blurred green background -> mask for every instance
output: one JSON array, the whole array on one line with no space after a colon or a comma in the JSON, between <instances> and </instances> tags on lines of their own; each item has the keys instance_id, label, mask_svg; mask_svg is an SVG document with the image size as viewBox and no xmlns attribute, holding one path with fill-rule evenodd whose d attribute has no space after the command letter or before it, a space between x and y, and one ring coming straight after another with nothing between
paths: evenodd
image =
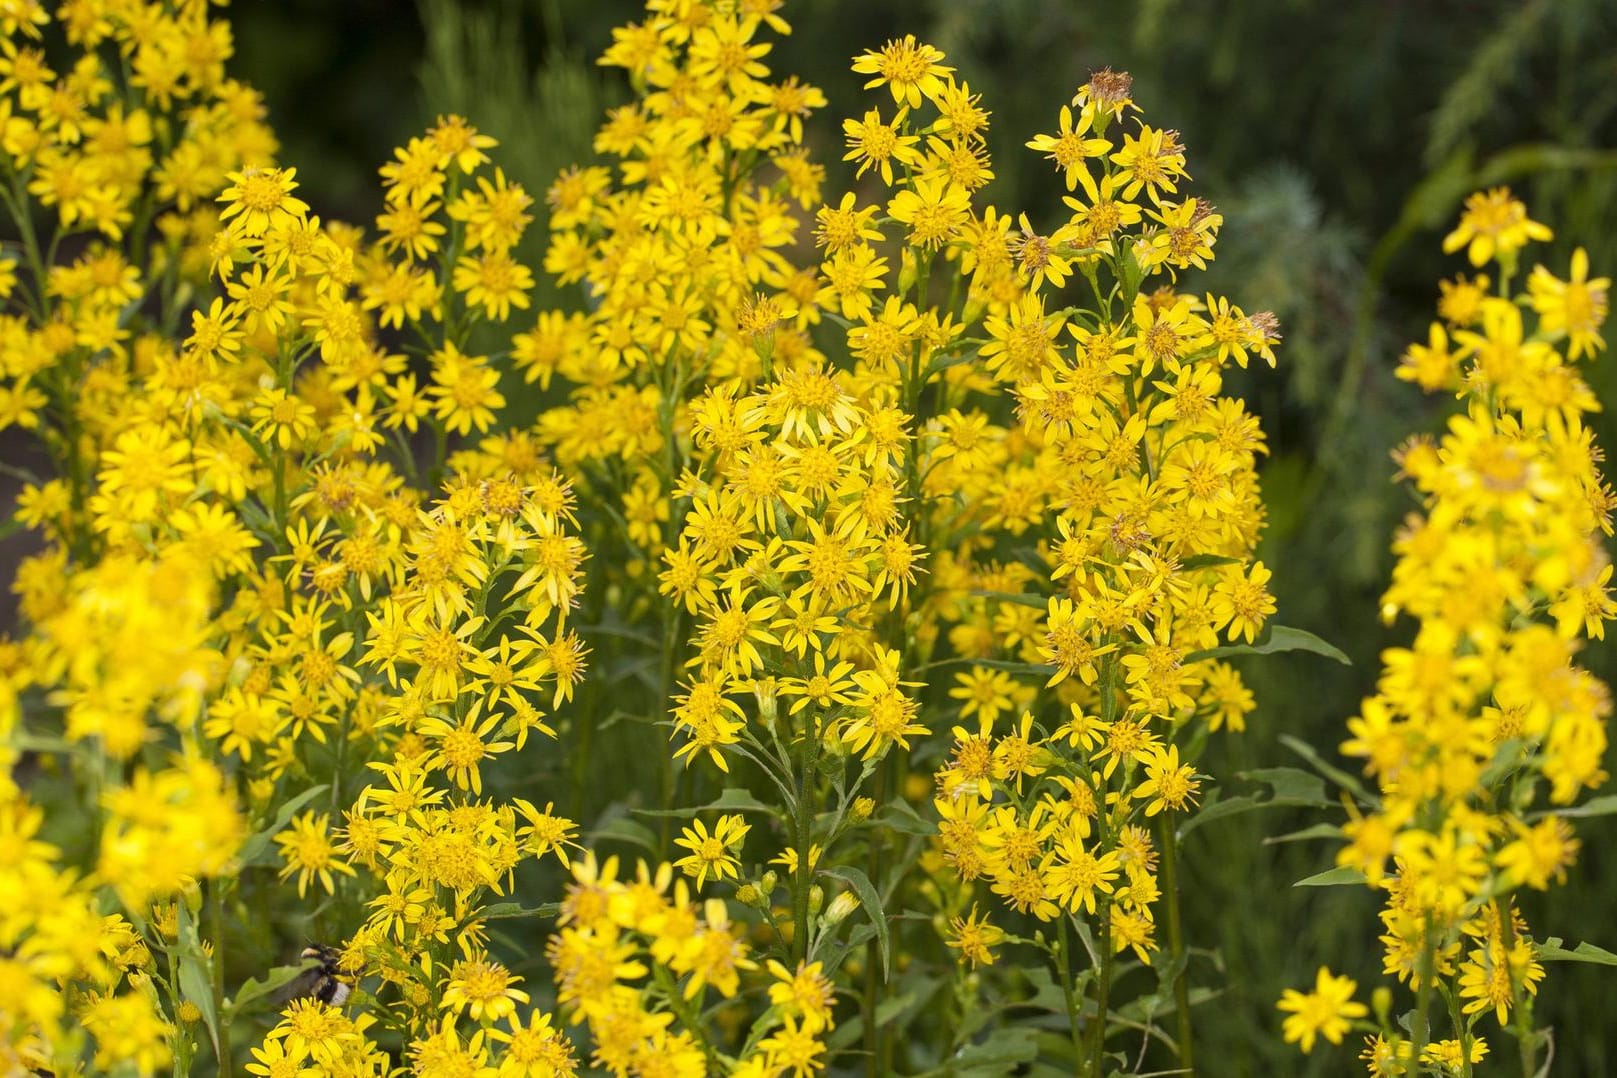
<instances>
[{"instance_id":1,"label":"blurred green background","mask_svg":"<svg viewBox=\"0 0 1617 1078\"><path fill-rule=\"evenodd\" d=\"M1508 182L1557 236L1535 254L1563 274L1573 246L1587 246L1596 275L1617 272L1617 5L1607 0L1355 0L1141 0L1133 4L1036 0L819 0L785 8L796 29L769 57L776 74L795 73L825 88L832 105L815 127L834 188L843 179L838 118L862 102L849 58L906 31L938 45L993 112L997 205L1059 207L1056 175L1021 143L1055 124L1055 112L1095 67L1126 69L1150 121L1182 131L1197 191L1227 218L1207 288L1227 293L1247 310L1276 310L1286 338L1279 371L1255 370L1233 387L1260 410L1274 451L1263 472L1271 523L1261 557L1274 569L1281 621L1321 634L1353 656L1352 669L1300 654L1246 664L1260 707L1245 738L1220 743L1204 770L1230 777L1247 768L1300 764L1278 738L1291 733L1334 757L1344 723L1373 684L1380 649L1408 635L1377 620L1392 528L1412 503L1391 481L1390 448L1413 432L1435 429L1450 401L1424 398L1391 374L1406 341L1424 338L1439 279L1465 268L1438 250L1465 194L1480 186ZM497 158L510 176L541 193L561 166L589 159L589 139L605 108L626 98L625 87L593 65L615 25L640 16L630 0L507 0L481 3L296 0L240 0L230 10L239 49L235 72L261 89L307 196L321 214L366 221L377 209L376 167L439 112L460 111L504 144ZM1366 982L1380 982L1374 896L1360 888L1290 889L1293 881L1330 866L1330 851L1317 844L1264 842L1319 818L1274 810L1225 820L1201 829L1185 854L1190 938L1216 949L1228 974L1225 996L1196 1014L1204 1075L1335 1074L1357 1069L1345 1048L1303 1057L1279 1043L1275 1001L1284 987L1309 982L1321 962ZM1617 999L1606 967L1558 964L1545 983L1536 1014L1556 1030L1555 1074L1604 1075L1617 1063ZM1583 860L1569 887L1527 898L1524 913L1538 931L1617 950L1616 820L1582 820ZM1607 356L1588 370L1603 401L1617 401L1617 362ZM1612 648L1592 648L1585 658L1609 682L1617 673ZM1611 415L1601 416L1600 442L1617 446ZM1495 1054L1513 1055L1512 1043L1496 1037Z\"/></svg>"}]
</instances>

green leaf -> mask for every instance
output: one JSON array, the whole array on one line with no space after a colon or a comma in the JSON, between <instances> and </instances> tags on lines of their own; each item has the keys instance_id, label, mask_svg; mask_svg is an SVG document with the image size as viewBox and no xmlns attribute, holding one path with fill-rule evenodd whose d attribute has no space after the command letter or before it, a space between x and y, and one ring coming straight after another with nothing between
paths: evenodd
<instances>
[{"instance_id":1,"label":"green leaf","mask_svg":"<svg viewBox=\"0 0 1617 1078\"><path fill-rule=\"evenodd\" d=\"M659 848L657 836L652 830L632 819L619 815L606 820L590 833L592 840L612 839L640 847L656 856Z\"/></svg>"},{"instance_id":2,"label":"green leaf","mask_svg":"<svg viewBox=\"0 0 1617 1078\"><path fill-rule=\"evenodd\" d=\"M1243 795L1209 803L1183 824L1178 831L1181 837L1207 823L1262 808L1288 806L1330 807L1334 804L1327 798L1323 781L1316 775L1294 768L1268 768L1241 772L1238 777L1267 784L1272 789L1272 796L1265 798Z\"/></svg>"},{"instance_id":3,"label":"green leaf","mask_svg":"<svg viewBox=\"0 0 1617 1078\"><path fill-rule=\"evenodd\" d=\"M1242 564L1241 559L1225 556L1207 554L1191 555L1179 561L1181 570L1193 570L1230 564Z\"/></svg>"},{"instance_id":4,"label":"green leaf","mask_svg":"<svg viewBox=\"0 0 1617 1078\"><path fill-rule=\"evenodd\" d=\"M1121 245L1113 261L1114 268L1125 303L1131 306L1136 298L1143 275L1140 265L1133 255L1130 245Z\"/></svg>"},{"instance_id":5,"label":"green leaf","mask_svg":"<svg viewBox=\"0 0 1617 1078\"><path fill-rule=\"evenodd\" d=\"M1264 807L1265 802L1251 796L1243 795L1210 802L1206 804L1178 828L1178 836L1181 838L1202 826L1226 818L1242 814Z\"/></svg>"},{"instance_id":6,"label":"green leaf","mask_svg":"<svg viewBox=\"0 0 1617 1078\"><path fill-rule=\"evenodd\" d=\"M1303 829L1276 836L1267 837L1263 840L1264 844L1269 845L1287 842L1320 839L1340 839L1342 833L1338 826L1326 823L1320 823Z\"/></svg>"},{"instance_id":7,"label":"green leaf","mask_svg":"<svg viewBox=\"0 0 1617 1078\"><path fill-rule=\"evenodd\" d=\"M775 812L773 808L757 800L748 789L737 787L726 787L717 798L704 807L704 810L746 811L759 812Z\"/></svg>"},{"instance_id":8,"label":"green leaf","mask_svg":"<svg viewBox=\"0 0 1617 1078\"><path fill-rule=\"evenodd\" d=\"M634 815L652 817L673 817L692 818L702 812L715 811L775 813L779 811L759 801L746 788L728 787L714 800L705 805L674 809L633 809Z\"/></svg>"},{"instance_id":9,"label":"green leaf","mask_svg":"<svg viewBox=\"0 0 1617 1078\"><path fill-rule=\"evenodd\" d=\"M890 962L890 943L889 928L880 895L864 872L850 865L828 870L826 874L842 880L850 885L860 899L876 932L882 961L884 983L887 979Z\"/></svg>"},{"instance_id":10,"label":"green leaf","mask_svg":"<svg viewBox=\"0 0 1617 1078\"><path fill-rule=\"evenodd\" d=\"M1536 820L1545 816L1574 817L1591 817L1617 814L1617 795L1605 795L1590 800L1581 805L1550 810L1535 814L1531 818Z\"/></svg>"},{"instance_id":11,"label":"green leaf","mask_svg":"<svg viewBox=\"0 0 1617 1078\"><path fill-rule=\"evenodd\" d=\"M1256 769L1237 773L1240 778L1264 783L1273 790L1273 796L1264 803L1269 804L1316 807L1331 807L1335 804L1327 797L1324 782L1319 776L1297 768L1279 767Z\"/></svg>"},{"instance_id":12,"label":"green leaf","mask_svg":"<svg viewBox=\"0 0 1617 1078\"><path fill-rule=\"evenodd\" d=\"M224 1011L226 1020L231 1023L251 1004L278 991L295 979L304 971L305 965L278 966L269 970L263 978L250 978L242 984L233 999L226 1001Z\"/></svg>"},{"instance_id":13,"label":"green leaf","mask_svg":"<svg viewBox=\"0 0 1617 1078\"><path fill-rule=\"evenodd\" d=\"M177 942L179 954L178 987L183 998L197 1007L209 1033L216 1057L221 1055L218 1027L218 1018L213 990L213 961L202 948L191 913L183 901L179 904L179 917Z\"/></svg>"},{"instance_id":14,"label":"green leaf","mask_svg":"<svg viewBox=\"0 0 1617 1078\"><path fill-rule=\"evenodd\" d=\"M1037 1058L1038 1048L1036 1040L1025 1030L1013 1028L1002 1028L995 1031L983 1042L966 1046L954 1055L947 1073L962 1078L988 1078L1014 1072L1018 1065L1028 1063Z\"/></svg>"},{"instance_id":15,"label":"green leaf","mask_svg":"<svg viewBox=\"0 0 1617 1078\"><path fill-rule=\"evenodd\" d=\"M306 790L282 804L272 822L268 827L253 834L244 842L238 856L242 867L273 863L270 848L272 838L288 825L293 816L306 805L328 791L329 785L322 784Z\"/></svg>"},{"instance_id":16,"label":"green leaf","mask_svg":"<svg viewBox=\"0 0 1617 1078\"><path fill-rule=\"evenodd\" d=\"M1330 643L1307 631L1271 623L1254 643L1228 645L1192 652L1185 657L1185 662L1252 654L1269 654L1294 651L1303 651L1318 654L1349 666L1353 665L1347 655Z\"/></svg>"},{"instance_id":17,"label":"green leaf","mask_svg":"<svg viewBox=\"0 0 1617 1078\"><path fill-rule=\"evenodd\" d=\"M1355 776L1327 762L1311 744L1292 735L1283 734L1278 738L1283 745L1301 757L1317 771L1354 795L1363 803L1373 806L1379 805L1379 799L1370 793Z\"/></svg>"},{"instance_id":18,"label":"green leaf","mask_svg":"<svg viewBox=\"0 0 1617 1078\"><path fill-rule=\"evenodd\" d=\"M879 825L901 833L929 838L936 834L936 826L921 817L911 805L901 800L886 804L873 820Z\"/></svg>"},{"instance_id":19,"label":"green leaf","mask_svg":"<svg viewBox=\"0 0 1617 1078\"><path fill-rule=\"evenodd\" d=\"M1054 664L1040 664L1002 660L954 658L930 663L921 668L922 672L937 668L966 665L1021 674L1035 675L1046 679L1058 669Z\"/></svg>"},{"instance_id":20,"label":"green leaf","mask_svg":"<svg viewBox=\"0 0 1617 1078\"><path fill-rule=\"evenodd\" d=\"M1558 937L1549 937L1538 946L1538 954L1541 959L1548 961L1571 961L1605 965L1617 966L1617 955L1587 942L1580 942L1575 948L1568 950L1562 946L1562 940Z\"/></svg>"},{"instance_id":21,"label":"green leaf","mask_svg":"<svg viewBox=\"0 0 1617 1078\"><path fill-rule=\"evenodd\" d=\"M1009 593L993 591L974 590L969 593L974 597L987 599L999 602L1023 606L1044 611L1048 609L1048 598L1039 595L1027 593Z\"/></svg>"},{"instance_id":22,"label":"green leaf","mask_svg":"<svg viewBox=\"0 0 1617 1078\"><path fill-rule=\"evenodd\" d=\"M483 907L478 913L478 917L485 920L508 919L525 917L554 918L560 911L561 903L545 903L535 907L525 907L515 902L502 902Z\"/></svg>"},{"instance_id":23,"label":"green leaf","mask_svg":"<svg viewBox=\"0 0 1617 1078\"><path fill-rule=\"evenodd\" d=\"M876 1012L876 1024L878 1028L885 1028L898 1016L915 1003L917 999L915 992L908 992L886 998L878 1006Z\"/></svg>"},{"instance_id":24,"label":"green leaf","mask_svg":"<svg viewBox=\"0 0 1617 1078\"><path fill-rule=\"evenodd\" d=\"M978 358L979 350L975 347L967 347L959 350L952 348L941 351L933 357L926 368L925 379L929 380L938 373L953 367L970 362Z\"/></svg>"},{"instance_id":25,"label":"green leaf","mask_svg":"<svg viewBox=\"0 0 1617 1078\"><path fill-rule=\"evenodd\" d=\"M1347 866L1341 866L1305 878L1294 883L1293 887L1311 886L1362 885L1366 883L1366 878L1360 870Z\"/></svg>"}]
</instances>

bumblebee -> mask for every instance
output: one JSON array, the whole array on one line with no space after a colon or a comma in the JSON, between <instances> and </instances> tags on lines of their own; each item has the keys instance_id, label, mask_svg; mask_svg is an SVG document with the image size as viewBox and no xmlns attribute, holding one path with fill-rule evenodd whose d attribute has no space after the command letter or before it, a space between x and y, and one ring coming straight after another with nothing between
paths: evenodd
<instances>
[{"instance_id":1,"label":"bumblebee","mask_svg":"<svg viewBox=\"0 0 1617 1078\"><path fill-rule=\"evenodd\" d=\"M351 996L353 988L352 979L342 972L340 965L341 954L337 949L326 945L316 944L305 947L300 956L306 963L314 962L292 981L289 999L312 998L338 1008Z\"/></svg>"}]
</instances>

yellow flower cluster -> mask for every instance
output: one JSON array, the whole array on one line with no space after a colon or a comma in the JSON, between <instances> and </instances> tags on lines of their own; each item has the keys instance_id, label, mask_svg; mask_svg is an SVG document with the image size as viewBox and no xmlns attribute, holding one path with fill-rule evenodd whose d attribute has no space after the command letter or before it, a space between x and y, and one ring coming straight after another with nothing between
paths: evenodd
<instances>
[{"instance_id":1,"label":"yellow flower cluster","mask_svg":"<svg viewBox=\"0 0 1617 1078\"><path fill-rule=\"evenodd\" d=\"M89 427L117 407L118 373L149 369L155 341L133 341L121 309L136 299L152 297L170 325L180 312L184 287L206 285L209 246L220 228L212 198L225 185L228 170L265 164L277 148L257 92L225 76L224 65L234 49L228 24L208 19L207 4L70 3L54 13L36 0L13 5L0 26L6 44L0 59L0 155L6 167L0 197L18 232L27 279L17 279L18 260L0 261L0 296L15 296L32 320L8 313L0 319L0 430L14 424L37 430L61 459L78 461L80 431L54 426L48 417L71 409ZM37 232L33 204L50 211L60 234L82 233L92 240L70 265L55 264L55 245ZM69 488L50 491L36 513L52 520L81 507L89 480L82 465L64 476ZM50 55L72 61L61 72L50 67ZM98 356L97 377L88 377L87 356ZM53 37L65 37L65 51L55 52Z\"/></svg>"},{"instance_id":2,"label":"yellow flower cluster","mask_svg":"<svg viewBox=\"0 0 1617 1078\"><path fill-rule=\"evenodd\" d=\"M789 970L779 962L769 961L771 1007L744 1031L745 1050L737 1057L726 1056L708 1032L704 1001L709 988L723 1001L736 1001L743 973L759 969L722 899L694 902L684 881L674 881L672 865L640 866L635 879L619 881L616 857L598 865L592 853L576 864L547 953L554 968L559 1002L571 1020L586 1022L595 1041L594 1062L617 1077L656 1074L693 1075L724 1073L751 1078L786 1074L811 1075L824 1067L825 1037L831 1030L832 989L815 962ZM735 1026L746 1012L729 1008Z\"/></svg>"},{"instance_id":3,"label":"yellow flower cluster","mask_svg":"<svg viewBox=\"0 0 1617 1078\"><path fill-rule=\"evenodd\" d=\"M780 875L744 873L740 850L750 827L737 815L689 827L677 843L690 852L677 864L698 882L736 880L774 928L780 957L800 965L857 906L852 891L827 899L819 878L833 844L856 835L872 808L853 794L883 758L924 732L898 645L922 558L902 508L920 474L909 455L916 374L950 336L933 313L929 332L906 303L901 326L868 319L845 332L852 364L839 365L815 342L814 327L860 305L829 298L825 274L789 261L807 210L817 207L823 170L802 149L803 119L825 98L794 78L769 82L767 31L789 31L771 5L650 5L647 21L618 30L601 63L627 69L638 96L610 113L595 142L617 165L569 170L548 191L552 234L544 266L564 285L581 282L591 300L586 314L545 310L513 343L512 360L531 383L567 382L569 402L539 416L540 437L592 498L622 507L614 516L628 571L620 576L626 615L659 621L664 642L657 708L668 707L677 744L672 759L763 770L780 796L773 807L790 844L771 860L786 869L789 907L772 907ZM775 1064L753 1059L747 1074L815 1071L813 1025L792 1019ZM841 762L857 754L860 774L851 780ZM610 1035L591 1019L598 1045Z\"/></svg>"},{"instance_id":4,"label":"yellow flower cluster","mask_svg":"<svg viewBox=\"0 0 1617 1078\"><path fill-rule=\"evenodd\" d=\"M1575 661L1583 639L1600 639L1617 609L1609 590L1612 568L1601 538L1612 534L1613 493L1598 471L1600 456L1584 417L1598 405L1575 363L1602 350L1609 280L1588 278L1584 251L1576 251L1568 279L1535 265L1523 295L1511 295L1517 252L1529 241L1550 236L1505 189L1472 196L1445 250L1468 245L1473 266L1496 260L1497 291L1487 275L1448 281L1427 343L1410 346L1397 373L1431 391L1453 391L1465 405L1437 439L1413 438L1396 456L1422 501L1393 541L1397 562L1382 608L1387 620L1407 612L1417 623L1411 645L1386 650L1376 695L1364 701L1341 751L1364 760L1377 796L1360 791L1337 861L1387 893L1382 919L1385 968L1422 1000L1411 1042L1401 1030L1382 1030L1364 1054L1373 1075L1399 1074L1433 1039L1424 1001L1436 989L1455 1003L1454 1061L1488 1051L1474 1023L1489 1013L1523 1042L1524 1060L1537 1051L1530 1006L1545 970L1512 893L1562 882L1580 850L1564 808L1603 783L1610 691ZM1313 1027L1291 1029L1286 1038L1311 1045Z\"/></svg>"},{"instance_id":5,"label":"yellow flower cluster","mask_svg":"<svg viewBox=\"0 0 1617 1078\"><path fill-rule=\"evenodd\" d=\"M27 485L17 515L51 544L20 567L14 586L30 636L0 645L1 816L10 835L1 869L11 903L0 1014L9 1066L188 1071L203 1044L228 1061L230 1018L243 1007L225 996L222 920L264 893L251 870L277 864L301 896L312 886L359 913L344 926L344 976L375 972L408 1002L388 1022L420 1038L424 1059L465 1010L478 1025L511 1016L492 1003L480 897L503 892L519 859L563 852L573 825L522 799L482 801L481 767L547 727L539 707L564 704L582 674L586 647L565 627L583 559L569 487L520 433L448 455L448 435L487 431L502 403L492 362L465 349L473 325L525 305L532 276L510 259L532 200L501 174L479 175L492 141L453 116L409 144L383 172L387 193L377 241L311 215L292 169L276 168L256 95L222 76L231 34L198 3L163 4L17 5L5 13L0 88L8 206L24 258L5 264L0 424L35 429L59 466L59 477ZM299 1000L259 1050L255 1073L384 1073L392 1064L365 1036L375 1017L349 1018L318 1000ZM80 802L93 850L85 877L40 833L39 791ZM543 1012L492 1035L504 1073L544 1073L532 1030L549 1028ZM456 477L426 511L409 436L425 425L437 438L433 481L451 467ZM387 329L417 333L432 382L418 391L407 360L382 344ZM61 778L31 780L28 752L72 761ZM60 78L46 66L48 30L79 60ZM55 207L56 229L38 236L31 206Z\"/></svg>"},{"instance_id":6,"label":"yellow flower cluster","mask_svg":"<svg viewBox=\"0 0 1617 1078\"><path fill-rule=\"evenodd\" d=\"M957 660L971 665L950 692L968 725L954 727L954 749L936 775L942 854L958 884L951 907L958 915L982 878L1006 908L1060 925L1051 955L1065 973L1072 958L1068 919L1091 917L1106 934L1088 973L1104 1010L1113 952L1129 950L1148 964L1158 950L1156 908L1172 872L1173 825L1153 839L1149 818L1193 810L1202 782L1193 761L1209 730L1242 728L1253 701L1234 670L1212 657L1222 640L1252 642L1274 609L1263 564L1250 561L1263 520L1254 467L1263 436L1238 399L1222 396L1224 368L1256 355L1272 363L1277 328L1271 315L1247 315L1221 297L1180 294L1171 282L1209 259L1222 218L1201 200L1179 193L1186 162L1175 135L1137 120L1126 75L1098 72L1061 113L1057 133L1032 140L1066 177L1068 214L1049 235L988 209L961 226L960 267L983 314L982 370L951 367L941 406L923 437L921 499L934 509L925 534L940 537L931 602ZM988 963L1003 932L974 912L954 918L954 945L966 960ZM990 399L1002 386L1015 396L1019 414L997 422ZM1005 536L1034 548L1039 559L1006 558ZM1069 281L1086 285L1086 299L1059 299ZM1051 699L1014 675L1041 675ZM1104 1039L1103 1023L1089 1032L1095 1051Z\"/></svg>"},{"instance_id":7,"label":"yellow flower cluster","mask_svg":"<svg viewBox=\"0 0 1617 1078\"><path fill-rule=\"evenodd\" d=\"M873 1072L931 1066L883 1025L949 976L970 1038L1002 947L1042 950L1057 977L1071 1036L1039 1043L1043 1067L1101 1076L1125 1022L1114 982L1151 964L1164 997L1144 1033L1194 1070L1176 861L1184 827L1215 786L1198 768L1210 734L1242 730L1255 701L1225 656L1291 646L1255 551L1264 523L1256 471L1265 436L1230 386L1255 357L1274 365L1278 323L1186 283L1213 258L1224 219L1192 193L1179 135L1144 121L1125 73L1097 71L1029 148L1052 163L1067 194L1051 216L989 205L988 111L940 50L906 35L852 60L874 99L840 125L854 188L827 196L804 127L825 96L766 63L786 24L773 0L653 0L602 56L634 89L594 140L607 164L568 169L549 187L545 268L577 302L527 315L534 273L516 259L534 201L489 158L495 141L446 116L386 161L372 229L320 220L294 168L278 166L257 97L223 75L231 36L200 1L0 5L0 196L20 239L0 268L0 424L36 432L56 470L25 485L16 516L46 542L15 574L23 634L0 643L0 926L0 1070L175 1072L509 1078L576 1074L814 1076L850 1046L856 1009ZM1350 730L1381 795L1354 806L1340 863L1386 890L1387 972L1457 1001L1451 1039L1384 1028L1364 1051L1373 1075L1459 1067L1489 1050L1472 1026L1489 1012L1527 1036L1542 959L1510 895L1560 879L1579 851L1562 809L1601 782L1608 692L1573 660L1615 611L1601 543L1614 504L1583 416L1597 405L1575 364L1602 351L1608 288L1578 251L1565 279L1536 266L1513 298L1518 251L1548 233L1504 190L1474 197L1446 245L1499 274L1449 281L1427 343L1410 349L1400 375L1467 400L1440 440L1412 442L1398 458L1425 505L1400 536L1385 612L1420 621ZM622 739L654 738L661 801L624 792L592 829L592 790L558 814L535 746L563 736L578 787L592 774L587 734L623 718ZM1286 1040L1338 1042L1367 1014L1352 981L1321 968L1313 991L1286 993ZM284 948L309 935L306 961L242 983L226 944ZM549 968L531 981L513 955L537 938ZM628 875L609 844L633 842L651 855ZM609 671L604 693L577 690L591 663ZM623 814L640 808L665 821L660 836ZM552 921L522 940L503 925Z\"/></svg>"}]
</instances>

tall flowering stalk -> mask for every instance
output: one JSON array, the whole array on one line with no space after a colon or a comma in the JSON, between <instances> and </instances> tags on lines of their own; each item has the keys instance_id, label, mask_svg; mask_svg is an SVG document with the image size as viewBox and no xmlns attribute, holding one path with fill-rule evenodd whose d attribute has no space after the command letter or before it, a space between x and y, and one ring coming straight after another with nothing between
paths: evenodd
<instances>
[{"instance_id":1,"label":"tall flowering stalk","mask_svg":"<svg viewBox=\"0 0 1617 1078\"><path fill-rule=\"evenodd\" d=\"M1029 943L1050 961L1064 998L1074 1070L1099 1076L1113 1066L1115 983L1131 968L1158 964L1176 1026L1162 1033L1183 1067L1193 1066L1186 946L1178 913L1177 832L1206 791L1195 765L1210 732L1241 729L1253 703L1236 672L1215 657L1224 642L1252 643L1275 608L1262 564L1251 560L1263 519L1255 471L1263 436L1239 399L1222 396L1225 369L1258 356L1272 364L1278 336L1272 315L1247 315L1223 298L1178 291L1179 275L1211 260L1223 218L1207 203L1182 191L1187 165L1177 134L1138 119L1127 75L1103 70L1061 111L1058 130L1028 143L1055 163L1071 193L1048 232L989 209L964 225L969 241L950 251L970 273L969 300L984 308L980 334L961 339L981 361L981 371L948 387L923 442L922 498L935 508L928 534L941 537L932 602L957 658L935 662L968 665L949 692L960 712L952 749L935 774L950 944L971 966L993 964L1000 943ZM993 407L998 391L1013 395L1014 418Z\"/></svg>"},{"instance_id":2,"label":"tall flowering stalk","mask_svg":"<svg viewBox=\"0 0 1617 1078\"><path fill-rule=\"evenodd\" d=\"M1411 345L1397 373L1427 390L1453 392L1463 404L1439 438L1416 437L1399 449L1396 460L1422 501L1393 541L1397 561L1382 609L1388 621L1407 613L1416 621L1412 644L1385 651L1378 689L1349 723L1343 754L1363 759L1374 790L1354 789L1337 864L1387 896L1381 916L1384 971L1414 994L1413 1012L1397 1025L1381 1003L1361 1056L1371 1075L1466 1075L1496 1048L1496 1031L1515 1037L1522 1075L1537 1075L1548 1035L1535 1027L1532 1008L1549 960L1579 957L1535 937L1518 905L1519 896L1564 881L1580 850L1568 810L1603 783L1610 690L1575 662L1584 640L1600 640L1617 607L1609 591L1612 567L1602 538L1612 535L1613 492L1599 471L1600 452L1583 418L1598 406L1577 365L1602 351L1609 279L1591 277L1581 248L1564 278L1536 264L1518 291L1519 255L1526 243L1551 236L1505 188L1472 195L1444 250L1466 249L1476 274L1447 281L1427 342ZM1318 1033L1337 1044L1367 1009L1349 1002L1353 984L1322 971L1315 993L1287 992L1285 1036L1309 1049Z\"/></svg>"}]
</instances>

